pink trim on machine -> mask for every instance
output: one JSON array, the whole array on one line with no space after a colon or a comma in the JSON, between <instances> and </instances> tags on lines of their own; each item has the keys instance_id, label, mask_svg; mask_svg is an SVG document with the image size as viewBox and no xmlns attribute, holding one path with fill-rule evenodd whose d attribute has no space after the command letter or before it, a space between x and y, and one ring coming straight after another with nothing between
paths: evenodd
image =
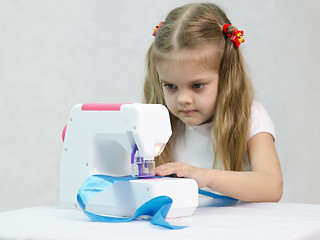
<instances>
[{"instance_id":1,"label":"pink trim on machine","mask_svg":"<svg viewBox=\"0 0 320 240\"><path fill-rule=\"evenodd\" d=\"M63 128L62 135L62 139L64 143L66 131L67 127L67 125L65 125L65 127Z\"/></svg>"},{"instance_id":2,"label":"pink trim on machine","mask_svg":"<svg viewBox=\"0 0 320 240\"><path fill-rule=\"evenodd\" d=\"M111 104L93 103L85 103L87 104L83 104L81 108L82 111L120 111L120 109L123 104Z\"/></svg>"}]
</instances>

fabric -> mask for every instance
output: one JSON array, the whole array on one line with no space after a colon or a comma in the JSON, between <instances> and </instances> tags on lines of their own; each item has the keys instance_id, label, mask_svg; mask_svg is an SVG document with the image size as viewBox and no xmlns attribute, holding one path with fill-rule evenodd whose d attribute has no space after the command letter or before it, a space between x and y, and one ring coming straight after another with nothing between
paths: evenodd
<instances>
[{"instance_id":1,"label":"fabric","mask_svg":"<svg viewBox=\"0 0 320 240\"><path fill-rule=\"evenodd\" d=\"M178 131L173 148L173 155L174 161L184 162L199 168L212 168L214 160L214 154L211 141L211 133L210 129L211 127L211 123L204 124L197 126L190 126L186 125L179 121L177 127ZM259 133L264 132L270 133L275 140L275 129L271 119L268 113L261 103L254 101L251 109L251 113L250 128L248 134L248 140L255 135ZM248 159L244 167L245 171L251 170ZM218 162L215 168L218 169L222 169L222 165Z\"/></svg>"},{"instance_id":2,"label":"fabric","mask_svg":"<svg viewBox=\"0 0 320 240\"><path fill-rule=\"evenodd\" d=\"M92 197L100 192L105 190L113 184L119 181L128 181L137 179L137 177L127 176L117 177L105 175L90 175L80 188L77 195L77 200L79 205L83 211L92 221L97 222L116 223L120 223L129 222L141 216L147 215L152 217L150 221L152 224L164 227L171 229L181 229L187 226L174 226L168 223L165 219L171 207L173 200L168 196L158 196L151 199L140 206L136 211L132 217L117 217L101 215L86 211L86 206ZM238 200L230 197L216 194L199 189L199 194L204 195L210 198L220 200L213 206L230 206L235 204Z\"/></svg>"},{"instance_id":3,"label":"fabric","mask_svg":"<svg viewBox=\"0 0 320 240\"><path fill-rule=\"evenodd\" d=\"M88 178L78 191L77 198L79 205L83 211L92 221L97 222L120 223L129 222L141 216L146 215L152 216L151 221L152 224L157 225L171 229L181 229L185 226L174 226L168 223L165 219L167 215L172 204L172 199L167 196L159 196L151 199L138 208L134 215L134 216L125 218L119 217L115 217L100 215L86 211L86 206L89 200L96 194L104 190L113 184L119 181L128 181L132 180L137 179L137 177L127 176L120 177L116 177L105 175L93 175L88 177ZM211 196L214 197L220 197L218 196ZM235 199L232 200L236 201ZM226 199L229 200L229 198Z\"/></svg>"}]
</instances>

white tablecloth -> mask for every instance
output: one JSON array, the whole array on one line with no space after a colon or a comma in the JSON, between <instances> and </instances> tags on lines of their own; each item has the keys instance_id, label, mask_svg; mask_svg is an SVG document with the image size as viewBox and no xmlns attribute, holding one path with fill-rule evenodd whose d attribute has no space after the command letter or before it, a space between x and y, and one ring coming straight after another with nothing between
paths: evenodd
<instances>
[{"instance_id":1,"label":"white tablecloth","mask_svg":"<svg viewBox=\"0 0 320 240\"><path fill-rule=\"evenodd\" d=\"M57 206L51 207L51 206L28 208L5 212L0 213L0 239L86 239L90 240L97 239L124 239L128 240L139 239L153 239L202 239L273 239L320 239L320 205L276 203L239 203L230 207L198 207L193 216L173 219L167 221L175 225L187 225L187 228L179 230L172 230L153 225L148 220L137 220L127 223L101 223L91 222L80 210L66 209Z\"/></svg>"}]
</instances>

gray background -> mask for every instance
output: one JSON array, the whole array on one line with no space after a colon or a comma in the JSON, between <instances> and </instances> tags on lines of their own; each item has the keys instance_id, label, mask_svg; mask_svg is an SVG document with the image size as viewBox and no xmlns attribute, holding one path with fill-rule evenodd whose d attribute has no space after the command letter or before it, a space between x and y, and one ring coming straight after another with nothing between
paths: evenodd
<instances>
[{"instance_id":1,"label":"gray background","mask_svg":"<svg viewBox=\"0 0 320 240\"><path fill-rule=\"evenodd\" d=\"M165 17L169 10L190 1L174 0L159 0L155 1L137 0L133 1L81 0L0 0L0 211L33 206L58 203L59 189L59 171L62 148L61 132L67 120L70 109L74 104L90 102L114 103L121 102L141 102L144 76L144 60L147 49L153 39L152 35L153 27ZM284 194L281 202L320 203L319 183L320 179L319 172L320 162L319 151L320 117L318 93L320 89L318 72L319 68L320 39L318 9L320 9L320 2L312 0L270 0L266 1L246 0L217 0L216 2L225 10L234 25L245 31L245 42L241 47L248 65L248 70L256 91L256 99L264 104L273 119L277 132L276 144L281 161L284 178Z\"/></svg>"}]
</instances>

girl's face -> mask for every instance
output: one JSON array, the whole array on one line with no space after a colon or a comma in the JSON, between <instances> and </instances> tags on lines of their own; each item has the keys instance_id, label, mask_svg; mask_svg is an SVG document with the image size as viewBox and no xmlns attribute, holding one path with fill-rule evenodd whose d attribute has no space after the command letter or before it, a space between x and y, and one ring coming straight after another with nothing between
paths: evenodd
<instances>
[{"instance_id":1,"label":"girl's face","mask_svg":"<svg viewBox=\"0 0 320 240\"><path fill-rule=\"evenodd\" d=\"M165 101L170 112L187 125L199 125L207 122L212 119L215 109L216 102L218 94L218 88L219 74L217 70L211 70L203 66L203 64L199 61L194 61L190 60L186 61L174 60L164 60L157 64L157 70L159 75L159 79L163 87Z\"/></svg>"}]
</instances>

